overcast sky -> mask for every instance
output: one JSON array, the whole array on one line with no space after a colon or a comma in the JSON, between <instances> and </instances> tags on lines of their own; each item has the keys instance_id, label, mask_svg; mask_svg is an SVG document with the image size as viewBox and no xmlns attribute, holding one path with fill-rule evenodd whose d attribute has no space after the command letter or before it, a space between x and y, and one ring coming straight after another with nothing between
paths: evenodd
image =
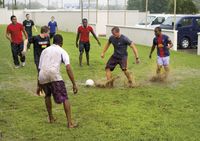
<instances>
[{"instance_id":1,"label":"overcast sky","mask_svg":"<svg viewBox=\"0 0 200 141\"><path fill-rule=\"evenodd\" d=\"M58 3L62 3L62 1L64 1L64 3L70 3L75 4L77 3L78 5L79 1L79 0L49 0L51 4L52 3L56 3L54 2ZM120 5L124 4L125 0L109 0L109 3L112 4L116 4L116 3ZM48 0L30 0L32 1L37 1L43 4L43 5L47 5L48 4ZM104 5L108 4L107 3L107 0L98 0L99 4ZM28 0L17 0L17 2L21 2L25 3L25 1L28 3L30 1ZM5 0L5 3L9 3L7 2L11 3L13 1L11 0ZM89 1L87 0L83 0L84 3L86 3ZM96 2L96 0L90 0L91 2L92 4L92 2Z\"/></svg>"}]
</instances>

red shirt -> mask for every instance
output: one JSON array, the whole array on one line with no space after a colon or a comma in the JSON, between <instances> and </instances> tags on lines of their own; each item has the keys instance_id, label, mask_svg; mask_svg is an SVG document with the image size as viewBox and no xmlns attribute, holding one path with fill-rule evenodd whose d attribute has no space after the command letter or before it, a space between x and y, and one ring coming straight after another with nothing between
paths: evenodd
<instances>
[{"instance_id":1,"label":"red shirt","mask_svg":"<svg viewBox=\"0 0 200 141\"><path fill-rule=\"evenodd\" d=\"M22 32L24 28L22 24L18 23L15 25L11 23L12 24L9 24L7 28L7 32L11 34L11 38L13 43L19 44L24 41L23 40Z\"/></svg>"},{"instance_id":2,"label":"red shirt","mask_svg":"<svg viewBox=\"0 0 200 141\"><path fill-rule=\"evenodd\" d=\"M92 32L93 32L93 28L91 26L87 26L85 29L83 26L79 26L78 29L78 33L80 33L80 41L83 42L89 42L89 33Z\"/></svg>"},{"instance_id":3,"label":"red shirt","mask_svg":"<svg viewBox=\"0 0 200 141\"><path fill-rule=\"evenodd\" d=\"M162 44L163 46L161 47L158 47L158 48L160 56L160 57L164 57L165 55L164 51L164 47L163 42L162 39L162 35L161 35L157 38L158 46L160 45L158 44Z\"/></svg>"}]
</instances>

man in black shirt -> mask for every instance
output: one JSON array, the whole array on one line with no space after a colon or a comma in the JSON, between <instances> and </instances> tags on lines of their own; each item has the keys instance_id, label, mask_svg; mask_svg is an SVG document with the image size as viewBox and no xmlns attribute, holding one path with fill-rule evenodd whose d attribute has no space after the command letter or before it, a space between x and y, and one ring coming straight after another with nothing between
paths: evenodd
<instances>
[{"instance_id":1,"label":"man in black shirt","mask_svg":"<svg viewBox=\"0 0 200 141\"><path fill-rule=\"evenodd\" d=\"M50 46L49 30L50 29L46 26L42 26L44 27L41 27L41 34L37 35L38 36L33 36L33 37L29 39L29 43L33 43L34 55L34 60L36 67L36 68L39 73L39 69L38 68L41 54L44 49ZM39 96L39 94L41 90L40 86L39 88L39 83L36 91L36 92Z\"/></svg>"},{"instance_id":2,"label":"man in black shirt","mask_svg":"<svg viewBox=\"0 0 200 141\"><path fill-rule=\"evenodd\" d=\"M114 52L113 54L108 61L106 65L106 73L107 81L109 81L113 79L112 77L111 70L112 72L115 68L117 64L119 64L122 70L126 76L128 80L129 87L134 87L134 85L135 85L130 73L127 69L127 59L128 55L127 48L129 46L131 47L135 56L136 61L137 65L140 61L139 61L137 48L135 47L134 43L125 36L122 34L120 34L120 30L119 27L113 27L111 31L112 31L112 36L110 36L110 37L102 52L101 57L104 58L106 52L110 45L111 44L112 44L114 48ZM113 87L113 81L111 81L108 86L111 87Z\"/></svg>"},{"instance_id":3,"label":"man in black shirt","mask_svg":"<svg viewBox=\"0 0 200 141\"><path fill-rule=\"evenodd\" d=\"M28 35L28 39L30 39L32 36L32 28L33 26L35 30L37 33L37 29L34 23L30 18L30 15L28 14L26 14L26 20L23 21L23 26L24 26L26 31ZM27 46L28 49L30 49L30 43L28 43Z\"/></svg>"}]
</instances>

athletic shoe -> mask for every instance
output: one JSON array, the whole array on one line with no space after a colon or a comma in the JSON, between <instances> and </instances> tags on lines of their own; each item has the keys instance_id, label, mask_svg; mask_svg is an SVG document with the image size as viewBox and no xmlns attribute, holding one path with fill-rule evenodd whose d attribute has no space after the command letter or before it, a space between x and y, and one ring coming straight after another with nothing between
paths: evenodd
<instances>
[{"instance_id":1,"label":"athletic shoe","mask_svg":"<svg viewBox=\"0 0 200 141\"><path fill-rule=\"evenodd\" d=\"M25 65L25 62L22 62L22 67L26 66Z\"/></svg>"}]
</instances>

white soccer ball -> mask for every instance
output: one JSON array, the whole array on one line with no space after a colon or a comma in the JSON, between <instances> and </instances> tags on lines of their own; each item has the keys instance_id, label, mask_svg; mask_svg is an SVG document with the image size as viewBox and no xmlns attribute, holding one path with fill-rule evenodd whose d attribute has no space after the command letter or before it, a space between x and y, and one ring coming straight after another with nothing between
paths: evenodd
<instances>
[{"instance_id":1,"label":"white soccer ball","mask_svg":"<svg viewBox=\"0 0 200 141\"><path fill-rule=\"evenodd\" d=\"M88 79L87 81L86 79L85 85L88 86L94 86L94 81L92 79Z\"/></svg>"}]
</instances>

